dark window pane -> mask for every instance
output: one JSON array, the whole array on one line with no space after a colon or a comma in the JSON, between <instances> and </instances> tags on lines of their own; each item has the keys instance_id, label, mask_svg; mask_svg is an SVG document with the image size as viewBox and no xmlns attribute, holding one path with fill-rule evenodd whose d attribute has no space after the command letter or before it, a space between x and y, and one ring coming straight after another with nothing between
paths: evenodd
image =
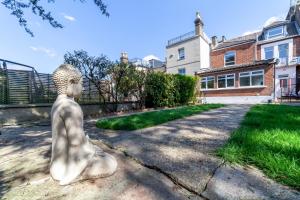
<instances>
[{"instance_id":1,"label":"dark window pane","mask_svg":"<svg viewBox=\"0 0 300 200\"><path fill-rule=\"evenodd\" d=\"M235 63L235 52L229 52L225 54L225 63L226 67L228 65L234 65Z\"/></svg>"},{"instance_id":2,"label":"dark window pane","mask_svg":"<svg viewBox=\"0 0 300 200\"><path fill-rule=\"evenodd\" d=\"M250 86L250 77L240 77L240 86Z\"/></svg>"},{"instance_id":3,"label":"dark window pane","mask_svg":"<svg viewBox=\"0 0 300 200\"><path fill-rule=\"evenodd\" d=\"M206 82L201 82L201 87L202 89L206 89Z\"/></svg>"},{"instance_id":4,"label":"dark window pane","mask_svg":"<svg viewBox=\"0 0 300 200\"><path fill-rule=\"evenodd\" d=\"M260 76L252 76L252 86L262 86L263 84L263 75L258 75Z\"/></svg>"},{"instance_id":5,"label":"dark window pane","mask_svg":"<svg viewBox=\"0 0 300 200\"><path fill-rule=\"evenodd\" d=\"M218 79L218 88L225 88L226 87L225 82L227 80L223 79L220 79L222 80Z\"/></svg>"},{"instance_id":6,"label":"dark window pane","mask_svg":"<svg viewBox=\"0 0 300 200\"><path fill-rule=\"evenodd\" d=\"M227 87L234 87L234 79L227 79Z\"/></svg>"},{"instance_id":7,"label":"dark window pane","mask_svg":"<svg viewBox=\"0 0 300 200\"><path fill-rule=\"evenodd\" d=\"M214 87L214 80L210 80L208 81L207 82L207 88L209 89L213 89Z\"/></svg>"}]
</instances>

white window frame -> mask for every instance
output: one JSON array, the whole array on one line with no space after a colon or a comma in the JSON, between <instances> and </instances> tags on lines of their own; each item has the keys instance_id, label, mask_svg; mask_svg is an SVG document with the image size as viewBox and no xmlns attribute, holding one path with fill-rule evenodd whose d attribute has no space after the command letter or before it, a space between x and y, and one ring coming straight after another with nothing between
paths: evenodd
<instances>
[{"instance_id":1,"label":"white window frame","mask_svg":"<svg viewBox=\"0 0 300 200\"><path fill-rule=\"evenodd\" d=\"M178 68L178 74L182 75L186 75L186 68ZM184 70L184 74L180 73L180 70Z\"/></svg>"},{"instance_id":2,"label":"white window frame","mask_svg":"<svg viewBox=\"0 0 300 200\"><path fill-rule=\"evenodd\" d=\"M224 58L224 64L225 68L227 66L232 66L236 64L236 51L227 51L226 53L225 51ZM228 53L234 53L234 64L232 64L226 65L226 54L230 54Z\"/></svg>"},{"instance_id":3,"label":"white window frame","mask_svg":"<svg viewBox=\"0 0 300 200\"><path fill-rule=\"evenodd\" d=\"M268 30L267 31L267 39L270 39L275 38L280 36L284 36L284 34L285 30L284 32L284 26L279 26L277 27L271 28ZM278 29L281 28L281 33L280 33L270 36L270 32L273 30Z\"/></svg>"},{"instance_id":4,"label":"white window frame","mask_svg":"<svg viewBox=\"0 0 300 200\"><path fill-rule=\"evenodd\" d=\"M254 70L256 71L252 71L240 72L239 75L239 86L240 88L255 87L261 87L265 86L265 75L264 70ZM256 76L258 75L254 75L252 74L256 72L262 72L263 78L263 85L252 85L252 76ZM248 86L242 86L240 85L241 81L240 82L241 77L250 77L250 85ZM240 75L243 73L249 73L249 75ZM260 75L262 74L257 74Z\"/></svg>"},{"instance_id":5,"label":"white window frame","mask_svg":"<svg viewBox=\"0 0 300 200\"><path fill-rule=\"evenodd\" d=\"M181 48L179 48L178 51L178 60L184 60L185 58L185 48L183 47ZM183 51L183 57L179 56L181 55L180 52L180 51Z\"/></svg>"},{"instance_id":6,"label":"white window frame","mask_svg":"<svg viewBox=\"0 0 300 200\"><path fill-rule=\"evenodd\" d=\"M278 47L278 58L281 58L280 55L280 46L287 45L287 49L285 50L287 50L286 54L287 52L287 56L286 57L281 57L283 58L289 58L289 43L282 43L284 44L279 44Z\"/></svg>"},{"instance_id":7,"label":"white window frame","mask_svg":"<svg viewBox=\"0 0 300 200\"><path fill-rule=\"evenodd\" d=\"M211 90L215 89L215 76L208 76L206 77L202 77L201 80L201 90ZM214 82L213 88L208 88L208 78L213 78L213 84ZM202 87L202 82L205 82L205 86L207 87L203 88Z\"/></svg>"},{"instance_id":8,"label":"white window frame","mask_svg":"<svg viewBox=\"0 0 300 200\"><path fill-rule=\"evenodd\" d=\"M269 59L271 59L275 57L275 47L273 46L267 46L269 47L264 47L264 55L265 59L267 59L266 57L266 52L270 51L271 50L265 51L268 49L272 49L273 55L273 57L272 58L268 58Z\"/></svg>"},{"instance_id":9,"label":"white window frame","mask_svg":"<svg viewBox=\"0 0 300 200\"><path fill-rule=\"evenodd\" d=\"M217 80L217 88L219 89L234 88L235 88L235 74L233 74L235 73L231 74L218 75ZM225 87L223 88L219 88L218 81L219 83L220 78L218 78L222 76L225 76ZM232 76L233 75L234 85L229 87L227 85L227 81L228 79L233 79L231 78L232 77L228 78L228 76Z\"/></svg>"}]
</instances>

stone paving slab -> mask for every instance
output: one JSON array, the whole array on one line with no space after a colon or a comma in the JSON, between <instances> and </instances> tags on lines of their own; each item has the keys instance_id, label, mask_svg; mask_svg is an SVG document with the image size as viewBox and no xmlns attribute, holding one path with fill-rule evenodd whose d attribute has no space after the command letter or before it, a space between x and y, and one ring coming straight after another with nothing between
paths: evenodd
<instances>
[{"instance_id":1,"label":"stone paving slab","mask_svg":"<svg viewBox=\"0 0 300 200\"><path fill-rule=\"evenodd\" d=\"M109 149L100 142L93 141L102 148L115 156L119 164L117 171L113 176L106 178L80 182L67 186L59 186L49 175L49 168L51 141L51 134L50 127L39 127L38 126L25 128L19 127L3 129L0 138L0 171L0 199L28 200L41 199L97 199L136 200L149 200L164 199L173 200L190 199L201 200L201 198L176 185L164 175L153 170L145 167L126 157L123 153Z\"/></svg>"},{"instance_id":2,"label":"stone paving slab","mask_svg":"<svg viewBox=\"0 0 300 200\"><path fill-rule=\"evenodd\" d=\"M95 120L90 120L85 126L86 131L97 144L117 158L119 166L115 175L107 178L81 182L66 186L60 186L49 177L49 171L48 167L50 159L51 131L49 126L13 127L3 128L0 137L0 199L125 199L139 199L143 200L162 199L273 199L300 199L300 193L289 188L273 182L267 178L259 171L254 168L245 168L238 166L229 166L214 155L214 151L223 145L229 137L231 132L236 128L249 108L249 106L242 105L232 106L213 110L197 115L163 124L158 126L137 131L127 132L102 130L95 127Z\"/></svg>"},{"instance_id":3,"label":"stone paving slab","mask_svg":"<svg viewBox=\"0 0 300 200\"><path fill-rule=\"evenodd\" d=\"M178 183L199 194L204 191L207 183L217 168L222 164L222 160L213 155L216 149L220 148L226 142L229 137L231 132L238 127L245 114L248 110L250 106L246 105L232 105L204 112L200 114L177 120L153 127L135 131L123 131L97 130L93 124L90 126L87 125L87 131L91 138L98 138L114 148L124 151L130 156L138 160L147 166L157 168L167 174Z\"/></svg>"},{"instance_id":4,"label":"stone paving slab","mask_svg":"<svg viewBox=\"0 0 300 200\"><path fill-rule=\"evenodd\" d=\"M300 200L300 193L296 191L291 190L287 187L279 184L265 177L263 173L255 168L251 167L243 167L236 165L232 166L228 165L223 165L219 168L218 168L215 174L207 185L207 189L201 194L209 199L226 199L230 200L241 199L249 199L282 200Z\"/></svg>"},{"instance_id":5,"label":"stone paving slab","mask_svg":"<svg viewBox=\"0 0 300 200\"><path fill-rule=\"evenodd\" d=\"M224 145L234 129L238 128L239 124L250 107L246 105L231 105L219 109L207 111L200 114L170 122L154 127L141 130L128 132L124 131L98 130L93 126L87 125L87 129L92 138L96 138L101 140L113 148L118 149L124 152L129 156L137 160L147 167L153 168L164 173L168 176L175 182L187 189L196 193L203 197L211 199L300 199L300 193L278 184L263 176L262 173L255 169L251 170L243 170L243 168L237 166L229 170L223 166L224 162L214 154L217 149ZM255 179L251 178L255 175Z\"/></svg>"}]
</instances>

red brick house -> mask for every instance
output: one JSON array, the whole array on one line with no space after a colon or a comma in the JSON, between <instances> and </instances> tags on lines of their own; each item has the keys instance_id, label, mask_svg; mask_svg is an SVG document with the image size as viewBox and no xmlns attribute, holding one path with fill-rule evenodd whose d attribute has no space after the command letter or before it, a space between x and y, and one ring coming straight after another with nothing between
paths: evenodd
<instances>
[{"instance_id":1,"label":"red brick house","mask_svg":"<svg viewBox=\"0 0 300 200\"><path fill-rule=\"evenodd\" d=\"M259 32L227 40L223 37L219 42L216 36L212 37L210 56L210 69L200 71L195 74L201 77L201 90L203 94L202 101L210 103L264 103L277 100L286 96L300 97L300 5L296 4L291 6L288 14L286 20L274 22L265 27Z\"/></svg>"}]
</instances>

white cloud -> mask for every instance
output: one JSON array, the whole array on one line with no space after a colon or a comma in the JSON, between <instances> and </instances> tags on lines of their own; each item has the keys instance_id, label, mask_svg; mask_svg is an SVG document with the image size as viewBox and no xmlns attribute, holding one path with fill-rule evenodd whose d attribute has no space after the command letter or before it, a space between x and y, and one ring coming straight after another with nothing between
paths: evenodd
<instances>
[{"instance_id":1,"label":"white cloud","mask_svg":"<svg viewBox=\"0 0 300 200\"><path fill-rule=\"evenodd\" d=\"M242 34L243 36L251 34L257 32L262 31L263 27L266 27L277 21L281 21L284 20L284 15L282 14L283 15L273 16L271 17L264 22L263 26L261 26L254 30L250 30L245 32Z\"/></svg>"},{"instance_id":2,"label":"white cloud","mask_svg":"<svg viewBox=\"0 0 300 200\"><path fill-rule=\"evenodd\" d=\"M261 31L260 29L256 29L258 30L253 30L244 32L242 35L244 36L249 35L253 33L255 33Z\"/></svg>"},{"instance_id":3,"label":"white cloud","mask_svg":"<svg viewBox=\"0 0 300 200\"><path fill-rule=\"evenodd\" d=\"M77 19L75 17L68 15L64 13L61 13L65 19L70 21L74 21Z\"/></svg>"},{"instance_id":4,"label":"white cloud","mask_svg":"<svg viewBox=\"0 0 300 200\"><path fill-rule=\"evenodd\" d=\"M149 55L143 58L144 61L148 61L153 59L157 60L161 60L159 58L154 55Z\"/></svg>"},{"instance_id":5,"label":"white cloud","mask_svg":"<svg viewBox=\"0 0 300 200\"><path fill-rule=\"evenodd\" d=\"M284 15L278 15L280 16L275 16L271 17L265 21L264 25L262 26L264 27L268 26L277 21L281 21L284 20Z\"/></svg>"},{"instance_id":6,"label":"white cloud","mask_svg":"<svg viewBox=\"0 0 300 200\"><path fill-rule=\"evenodd\" d=\"M54 57L56 56L56 52L53 50L43 47L38 47L30 46L30 50L31 49L36 52L40 52L45 54L50 57Z\"/></svg>"}]
</instances>

